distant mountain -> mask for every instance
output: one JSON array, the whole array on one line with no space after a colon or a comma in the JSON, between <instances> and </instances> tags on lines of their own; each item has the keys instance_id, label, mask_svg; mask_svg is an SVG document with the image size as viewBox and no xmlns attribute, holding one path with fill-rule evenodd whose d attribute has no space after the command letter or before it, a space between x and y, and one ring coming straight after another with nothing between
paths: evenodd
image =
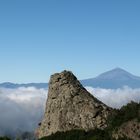
<instances>
[{"instance_id":1,"label":"distant mountain","mask_svg":"<svg viewBox=\"0 0 140 140\"><path fill-rule=\"evenodd\" d=\"M0 86L2 88L9 88L13 89L21 87L35 87L40 89L41 88L48 88L48 84L46 83L32 83L22 84L18 84L7 82L3 83L1 83Z\"/></svg>"},{"instance_id":2,"label":"distant mountain","mask_svg":"<svg viewBox=\"0 0 140 140\"><path fill-rule=\"evenodd\" d=\"M104 73L100 75L95 78L88 79L84 80L81 81L84 86L89 86L93 87L108 88L112 89L121 88L125 86L128 86L132 88L140 88L140 77L134 75L120 68L116 68L112 70Z\"/></svg>"},{"instance_id":3,"label":"distant mountain","mask_svg":"<svg viewBox=\"0 0 140 140\"><path fill-rule=\"evenodd\" d=\"M114 89L121 88L125 86L128 86L132 88L140 88L140 77L134 75L120 68L115 68L115 69L108 71L94 78L87 79L83 80L81 80L81 83L85 86L90 86L95 88L99 87L101 88ZM7 82L0 84L0 87L5 88L11 88L28 87L44 88L48 88L48 83L32 83L22 84L18 84Z\"/></svg>"}]
</instances>

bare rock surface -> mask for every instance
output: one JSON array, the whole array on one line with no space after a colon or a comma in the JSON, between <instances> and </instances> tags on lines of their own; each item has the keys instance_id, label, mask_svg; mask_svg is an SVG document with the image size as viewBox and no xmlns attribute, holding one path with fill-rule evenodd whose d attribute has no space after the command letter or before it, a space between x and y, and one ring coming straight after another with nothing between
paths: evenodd
<instances>
[{"instance_id":1,"label":"bare rock surface","mask_svg":"<svg viewBox=\"0 0 140 140\"><path fill-rule=\"evenodd\" d=\"M50 82L49 83L49 87L48 98L46 103L46 107L44 117L37 131L37 134L39 138L50 135L59 131L62 132L68 131L74 129L81 129L88 130L97 128L102 129L103 129L107 127L107 123L106 123L108 116L110 113L112 109L108 107L94 97L84 88L73 74L73 73L68 71L64 71L61 73L57 73L51 76Z\"/></svg>"},{"instance_id":2,"label":"bare rock surface","mask_svg":"<svg viewBox=\"0 0 140 140\"><path fill-rule=\"evenodd\" d=\"M123 138L124 136L130 139L135 140L140 140L140 122L137 122L139 121L135 119L130 121L129 121L121 125L117 130L118 131L114 131L113 136L116 140L120 138Z\"/></svg>"}]
</instances>

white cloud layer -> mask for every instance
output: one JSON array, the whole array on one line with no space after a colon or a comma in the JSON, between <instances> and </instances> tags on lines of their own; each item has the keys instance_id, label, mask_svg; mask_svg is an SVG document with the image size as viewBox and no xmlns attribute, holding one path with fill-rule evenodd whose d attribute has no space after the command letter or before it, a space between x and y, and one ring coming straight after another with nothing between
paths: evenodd
<instances>
[{"instance_id":1,"label":"white cloud layer","mask_svg":"<svg viewBox=\"0 0 140 140\"><path fill-rule=\"evenodd\" d=\"M33 87L30 87L26 88L8 89L0 88L0 135L14 134L14 135L18 133L19 132L31 131L35 130L35 129L42 118L44 113L45 105L47 97L47 90L45 89L37 89ZM124 105L132 101L139 102L140 100L140 89L133 89L126 87L122 89L104 89L98 88L86 87L89 92L97 98L109 106L115 108L119 108Z\"/></svg>"},{"instance_id":2,"label":"white cloud layer","mask_svg":"<svg viewBox=\"0 0 140 140\"><path fill-rule=\"evenodd\" d=\"M33 87L29 87L30 88L7 89L1 88L0 91L0 135L6 135L4 134L14 135L18 133L16 132L22 132L33 131L37 126L41 119L44 112L45 104L47 96L47 90L43 89L37 89Z\"/></svg>"},{"instance_id":3,"label":"white cloud layer","mask_svg":"<svg viewBox=\"0 0 140 140\"><path fill-rule=\"evenodd\" d=\"M86 87L86 88L91 94L104 103L109 106L115 108L119 108L126 104L132 102L130 101L134 101L139 103L140 101L140 89L134 89L127 87L125 87L121 89L106 89L98 88Z\"/></svg>"}]
</instances>

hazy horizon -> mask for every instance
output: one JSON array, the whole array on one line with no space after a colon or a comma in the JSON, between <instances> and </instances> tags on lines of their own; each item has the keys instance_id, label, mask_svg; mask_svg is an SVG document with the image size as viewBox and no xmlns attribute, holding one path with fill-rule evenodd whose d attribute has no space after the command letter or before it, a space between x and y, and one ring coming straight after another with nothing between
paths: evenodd
<instances>
[{"instance_id":1,"label":"hazy horizon","mask_svg":"<svg viewBox=\"0 0 140 140\"><path fill-rule=\"evenodd\" d=\"M110 72L115 70L116 72L117 69L123 71L127 72L125 73L129 72L128 73L133 75L134 76L140 77L139 75L136 75L124 69L119 67L115 67L117 68L113 68L109 70L105 71L101 73L100 73L94 77L88 77L84 79L77 79L81 81L84 80L86 80L96 78L98 78L98 76L102 75L102 74ZM0 84L4 83L8 83L19 84L25 84L36 83L34 84L38 83L36 84L43 83L49 83L49 80L45 82L35 82L31 81L33 82L24 83L12 82L8 81L0 82ZM50 78L52 74L51 74L49 78ZM60 72L62 72L61 70ZM58 71L57 73L59 73ZM54 73L53 72L53 74L54 74Z\"/></svg>"}]
</instances>

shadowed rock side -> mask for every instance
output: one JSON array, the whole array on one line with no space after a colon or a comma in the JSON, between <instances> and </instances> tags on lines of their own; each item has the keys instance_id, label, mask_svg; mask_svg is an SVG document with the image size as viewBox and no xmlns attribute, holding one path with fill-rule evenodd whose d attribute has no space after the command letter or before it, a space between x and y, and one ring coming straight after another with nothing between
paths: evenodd
<instances>
[{"instance_id":1,"label":"shadowed rock side","mask_svg":"<svg viewBox=\"0 0 140 140\"><path fill-rule=\"evenodd\" d=\"M51 78L49 84L49 90L45 113L44 118L41 123L37 131L37 134L39 138L50 135L59 131L68 131L74 129L81 129L88 130L97 128L102 129L106 128L107 126L106 122L107 118L110 113L111 109L91 95L80 83L77 79L71 72L67 71L63 71L62 73L57 73L51 76Z\"/></svg>"}]
</instances>

